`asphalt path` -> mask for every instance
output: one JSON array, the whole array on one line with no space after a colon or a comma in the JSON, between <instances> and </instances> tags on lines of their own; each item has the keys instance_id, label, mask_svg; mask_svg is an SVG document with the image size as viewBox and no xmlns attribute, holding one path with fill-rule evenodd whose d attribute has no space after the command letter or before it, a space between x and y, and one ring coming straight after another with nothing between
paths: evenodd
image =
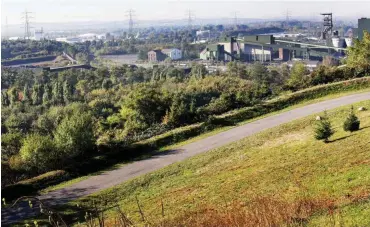
<instances>
[{"instance_id":1,"label":"asphalt path","mask_svg":"<svg viewBox=\"0 0 370 227\"><path fill-rule=\"evenodd\" d=\"M228 144L270 128L304 117L327 110L342 106L347 105L366 100L370 100L370 92L354 94L301 107L271 116L251 122L191 143L184 145L173 150L156 155L144 160L140 160L123 166L114 170L108 171L68 186L62 189L49 192L47 194L38 196L38 198L44 201L49 205L60 205L79 198L117 185L134 178L157 170L174 163L182 161L188 158ZM19 206L12 208L6 208L1 210L2 225L9 225L10 223L31 217L37 213L38 209L31 209L25 202Z\"/></svg>"}]
</instances>

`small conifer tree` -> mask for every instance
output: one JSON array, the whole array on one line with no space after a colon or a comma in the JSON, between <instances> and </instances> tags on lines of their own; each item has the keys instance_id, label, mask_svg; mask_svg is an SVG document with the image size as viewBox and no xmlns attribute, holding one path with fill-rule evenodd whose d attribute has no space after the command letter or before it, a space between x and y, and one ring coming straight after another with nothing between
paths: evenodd
<instances>
[{"instance_id":1,"label":"small conifer tree","mask_svg":"<svg viewBox=\"0 0 370 227\"><path fill-rule=\"evenodd\" d=\"M328 119L326 111L324 117L322 117L320 121L317 121L315 129L315 139L319 140L323 140L326 144L327 143L329 138L334 134L334 130L333 130L330 122Z\"/></svg>"},{"instance_id":2,"label":"small conifer tree","mask_svg":"<svg viewBox=\"0 0 370 227\"><path fill-rule=\"evenodd\" d=\"M360 126L360 122L358 118L354 113L354 110L353 105L349 114L343 124L343 128L345 131L349 131L351 132L359 130Z\"/></svg>"}]
</instances>

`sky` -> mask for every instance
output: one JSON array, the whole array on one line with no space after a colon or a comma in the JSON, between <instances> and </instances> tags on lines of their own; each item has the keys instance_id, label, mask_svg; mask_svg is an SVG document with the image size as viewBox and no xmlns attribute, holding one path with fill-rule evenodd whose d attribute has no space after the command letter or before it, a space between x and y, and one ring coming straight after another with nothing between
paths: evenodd
<instances>
[{"instance_id":1,"label":"sky","mask_svg":"<svg viewBox=\"0 0 370 227\"><path fill-rule=\"evenodd\" d=\"M7 17L8 24L18 24L22 23L22 12L26 10L33 12L31 21L37 23L46 23L88 21L120 21L127 20L126 12L130 9L135 10L134 19L139 20L183 19L187 18L187 11L190 10L195 18L215 18L219 17L226 18L233 18L236 12L237 18L259 18L263 19L270 18L275 19L284 18L288 10L291 18L300 17L304 17L314 19L320 18L319 13L326 12L332 12L334 16L339 16L346 18L351 18L370 17L370 1L319 1L315 0L307 1L263 1L259 0L251 1L233 0L235 1L219 0L205 0L201 1L189 0L84 0L1 0L1 24L4 25Z\"/></svg>"}]
</instances>

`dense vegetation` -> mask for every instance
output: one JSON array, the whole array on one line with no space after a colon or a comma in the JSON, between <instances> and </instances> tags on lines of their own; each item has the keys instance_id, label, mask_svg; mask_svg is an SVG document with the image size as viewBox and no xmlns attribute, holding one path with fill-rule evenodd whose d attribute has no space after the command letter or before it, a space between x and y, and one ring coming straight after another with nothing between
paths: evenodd
<instances>
[{"instance_id":1,"label":"dense vegetation","mask_svg":"<svg viewBox=\"0 0 370 227\"><path fill-rule=\"evenodd\" d=\"M50 170L63 169L76 165L76 160L90 157L94 154L120 149L124 155L126 147L133 143L159 134L176 127L204 121L212 121L212 115L221 114L233 109L253 106L275 96L288 89L293 91L319 84L349 79L367 74L369 69L361 65L365 73L353 73L361 69L347 67L335 68L322 66L309 75L307 69L300 63L295 64L291 70L285 65L278 67L266 67L259 63L247 65L231 61L225 73L217 72L209 76L204 66L194 64L189 72L172 66L149 69L131 67L126 65L109 68L99 68L95 70L73 70L56 73L43 72L38 74L31 71L18 71L2 68L2 160L2 168L7 172L1 184L9 184ZM360 43L356 43L354 49L359 48Z\"/></svg>"}]
</instances>

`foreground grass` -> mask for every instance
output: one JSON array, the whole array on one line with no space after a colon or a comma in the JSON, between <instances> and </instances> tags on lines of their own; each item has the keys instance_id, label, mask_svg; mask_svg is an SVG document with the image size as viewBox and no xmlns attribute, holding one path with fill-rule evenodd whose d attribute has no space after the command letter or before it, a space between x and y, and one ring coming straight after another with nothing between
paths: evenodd
<instances>
[{"instance_id":1,"label":"foreground grass","mask_svg":"<svg viewBox=\"0 0 370 227\"><path fill-rule=\"evenodd\" d=\"M369 198L370 194L370 111L356 113L361 121L361 130L353 133L347 133L342 130L342 122L349 110L349 106L329 111L328 113L336 132L329 143L313 140L312 126L315 116L308 117L270 129L227 146L208 152L135 179L115 187L78 200L59 208L68 216L74 216L69 221L81 221L76 204L82 207L92 207L93 202L106 211L106 219L113 218L115 214L113 206L119 205L136 223L159 224L164 220L162 226L216 226L216 224L235 225L255 225L266 226L288 222L297 226L370 226ZM360 106L365 106L370 110L370 100L354 105L356 109ZM138 212L138 201L145 218Z\"/></svg>"}]
</instances>

